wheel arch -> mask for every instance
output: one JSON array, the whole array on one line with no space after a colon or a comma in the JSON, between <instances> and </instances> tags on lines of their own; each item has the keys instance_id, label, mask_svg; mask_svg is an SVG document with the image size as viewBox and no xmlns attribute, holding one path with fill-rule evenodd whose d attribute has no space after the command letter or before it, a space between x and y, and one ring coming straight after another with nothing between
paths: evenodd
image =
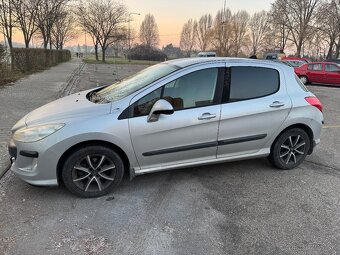
<instances>
[{"instance_id":1,"label":"wheel arch","mask_svg":"<svg viewBox=\"0 0 340 255\"><path fill-rule=\"evenodd\" d=\"M294 124L287 127L280 132L277 136L273 142L271 146L271 153L273 149L273 147L279 137L285 132L290 129L297 128L299 128L305 131L308 135L310 139L310 148L308 152L308 155L312 154L313 150L313 145L314 135L312 130L308 125L300 123L296 124Z\"/></svg>"},{"instance_id":2,"label":"wheel arch","mask_svg":"<svg viewBox=\"0 0 340 255\"><path fill-rule=\"evenodd\" d=\"M130 162L128 157L126 153L118 146L112 143L106 141L100 140L89 140L87 141L79 142L66 150L59 159L57 165L57 170L56 168L57 174L57 178L59 185L63 183L62 176L62 169L66 159L68 157L75 151L80 148L87 146L95 145L99 145L104 146L113 150L120 156L123 161L124 165L124 174L128 173L129 175L131 174L129 170L130 168Z\"/></svg>"}]
</instances>

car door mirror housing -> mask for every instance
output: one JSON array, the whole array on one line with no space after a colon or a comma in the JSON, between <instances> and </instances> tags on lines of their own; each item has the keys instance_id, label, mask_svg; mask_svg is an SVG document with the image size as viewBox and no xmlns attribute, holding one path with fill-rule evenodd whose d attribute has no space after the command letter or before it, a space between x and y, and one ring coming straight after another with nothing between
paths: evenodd
<instances>
[{"instance_id":1,"label":"car door mirror housing","mask_svg":"<svg viewBox=\"0 0 340 255\"><path fill-rule=\"evenodd\" d=\"M158 121L160 113L161 114L163 114L170 115L174 113L174 109L172 105L167 101L163 99L158 99L160 100L156 101L151 110L148 116L147 122L154 122Z\"/></svg>"}]
</instances>

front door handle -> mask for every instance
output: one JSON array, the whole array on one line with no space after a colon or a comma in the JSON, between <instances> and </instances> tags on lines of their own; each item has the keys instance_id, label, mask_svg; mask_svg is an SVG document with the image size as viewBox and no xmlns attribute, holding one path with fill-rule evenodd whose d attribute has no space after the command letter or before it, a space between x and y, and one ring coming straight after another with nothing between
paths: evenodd
<instances>
[{"instance_id":1,"label":"front door handle","mask_svg":"<svg viewBox=\"0 0 340 255\"><path fill-rule=\"evenodd\" d=\"M270 106L272 108L276 108L283 107L285 104L282 102L278 101L274 101Z\"/></svg>"},{"instance_id":2,"label":"front door handle","mask_svg":"<svg viewBox=\"0 0 340 255\"><path fill-rule=\"evenodd\" d=\"M207 113L203 113L199 118L198 116L198 120L207 120L211 119L216 118L216 114Z\"/></svg>"}]
</instances>

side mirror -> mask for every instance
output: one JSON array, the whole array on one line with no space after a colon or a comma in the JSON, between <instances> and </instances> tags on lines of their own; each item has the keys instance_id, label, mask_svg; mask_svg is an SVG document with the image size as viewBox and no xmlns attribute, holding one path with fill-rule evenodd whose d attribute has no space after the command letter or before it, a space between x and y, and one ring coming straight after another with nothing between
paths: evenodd
<instances>
[{"instance_id":1,"label":"side mirror","mask_svg":"<svg viewBox=\"0 0 340 255\"><path fill-rule=\"evenodd\" d=\"M147 122L154 122L158 121L159 117L160 114L164 114L169 115L173 114L174 112L173 106L167 101L163 99L159 99L161 100L156 101L151 110L147 119Z\"/></svg>"}]
</instances>

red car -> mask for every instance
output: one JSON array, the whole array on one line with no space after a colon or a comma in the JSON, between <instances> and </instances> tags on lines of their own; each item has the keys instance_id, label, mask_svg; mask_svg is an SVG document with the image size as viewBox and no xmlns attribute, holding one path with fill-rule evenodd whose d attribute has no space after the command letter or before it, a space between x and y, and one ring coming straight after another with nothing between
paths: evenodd
<instances>
[{"instance_id":1,"label":"red car","mask_svg":"<svg viewBox=\"0 0 340 255\"><path fill-rule=\"evenodd\" d=\"M305 63L311 62L306 58L294 57L283 57L282 60L293 61L303 61Z\"/></svg>"},{"instance_id":2,"label":"red car","mask_svg":"<svg viewBox=\"0 0 340 255\"><path fill-rule=\"evenodd\" d=\"M333 84L340 85L340 66L335 63L329 62L312 62L303 65L299 67L295 68L295 72L304 84L312 83Z\"/></svg>"}]
</instances>

